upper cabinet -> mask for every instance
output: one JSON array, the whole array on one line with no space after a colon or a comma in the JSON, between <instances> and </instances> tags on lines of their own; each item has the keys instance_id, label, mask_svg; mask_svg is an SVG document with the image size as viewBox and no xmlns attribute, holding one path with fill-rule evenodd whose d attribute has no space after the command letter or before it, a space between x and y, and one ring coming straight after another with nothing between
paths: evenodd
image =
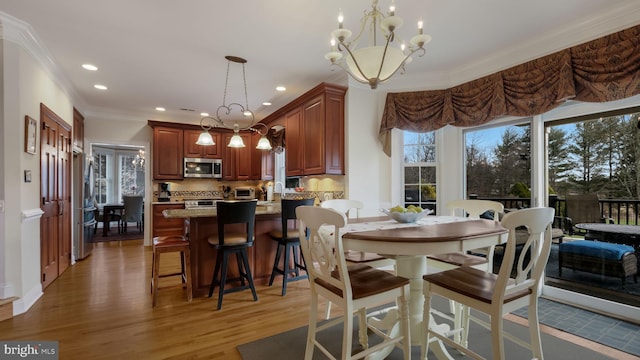
<instances>
[{"instance_id":1,"label":"upper cabinet","mask_svg":"<svg viewBox=\"0 0 640 360\"><path fill-rule=\"evenodd\" d=\"M224 155L222 167L222 180L249 180L251 176L251 171L252 167L251 160L252 151L251 146L251 133L239 133L246 147L240 148L224 147ZM228 144L234 133L223 133L223 143Z\"/></svg>"},{"instance_id":2,"label":"upper cabinet","mask_svg":"<svg viewBox=\"0 0 640 360\"><path fill-rule=\"evenodd\" d=\"M73 152L83 152L84 148L84 118L78 110L74 108L73 111Z\"/></svg>"},{"instance_id":3,"label":"upper cabinet","mask_svg":"<svg viewBox=\"0 0 640 360\"><path fill-rule=\"evenodd\" d=\"M316 87L284 107L263 121L269 125L278 120L284 115L285 123L286 176L334 174L344 174L344 98L346 91L345 87L323 83Z\"/></svg>"},{"instance_id":4,"label":"upper cabinet","mask_svg":"<svg viewBox=\"0 0 640 360\"><path fill-rule=\"evenodd\" d=\"M216 144L209 146L197 145L196 142L203 130L192 130L184 129L184 157L195 158L207 158L222 159L221 143L220 134L216 132L210 131L209 132Z\"/></svg>"},{"instance_id":5,"label":"upper cabinet","mask_svg":"<svg viewBox=\"0 0 640 360\"><path fill-rule=\"evenodd\" d=\"M274 154L270 151L266 150L256 149L258 142L262 136L258 133L253 133L251 136L251 143L250 147L251 151L251 169L250 180L274 180Z\"/></svg>"},{"instance_id":6,"label":"upper cabinet","mask_svg":"<svg viewBox=\"0 0 640 360\"><path fill-rule=\"evenodd\" d=\"M162 180L183 179L183 149L184 140L183 129L159 125L158 122L150 122L149 123L153 128L153 178L156 180Z\"/></svg>"}]
</instances>

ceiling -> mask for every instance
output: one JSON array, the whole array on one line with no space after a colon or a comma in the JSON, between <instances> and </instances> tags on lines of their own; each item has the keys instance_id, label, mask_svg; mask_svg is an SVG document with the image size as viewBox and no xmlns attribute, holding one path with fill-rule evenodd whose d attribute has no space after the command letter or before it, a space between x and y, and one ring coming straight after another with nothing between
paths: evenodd
<instances>
[{"instance_id":1,"label":"ceiling","mask_svg":"<svg viewBox=\"0 0 640 360\"><path fill-rule=\"evenodd\" d=\"M86 0L0 0L0 22L19 24L45 50L44 55L51 59L54 76L71 87L71 97L85 117L168 120L178 122L199 123L201 112L213 113L222 104L227 67L226 54L242 57L248 60L245 66L249 108L253 110L258 121L323 81L368 88L349 80L343 70L330 66L324 55L329 49L330 32L336 28L339 8L345 15L345 26L356 33L362 13L371 7L370 0L252 0L219 2L210 0L112 0L108 1ZM425 22L425 32L433 37L424 57L416 58L406 66L406 72L379 86L377 92L447 88L503 69L640 23L640 0L396 0L396 14L404 19L405 25L396 32L400 37L407 40L416 33L416 23L421 17ZM234 63L230 69L227 102L244 103L241 66ZM100 70L92 72L80 68L83 63L94 63ZM98 82L109 89L101 92L92 86ZM381 0L380 7L385 12L391 0ZM286 85L286 92L276 92L276 85ZM155 111L156 107L166 107L165 113ZM273 103L268 107L261 105L265 100Z\"/></svg>"}]
</instances>

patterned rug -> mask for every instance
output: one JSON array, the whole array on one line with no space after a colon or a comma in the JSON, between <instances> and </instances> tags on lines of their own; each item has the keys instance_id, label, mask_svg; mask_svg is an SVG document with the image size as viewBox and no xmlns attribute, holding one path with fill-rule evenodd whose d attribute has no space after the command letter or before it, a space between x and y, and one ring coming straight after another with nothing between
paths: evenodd
<instances>
[{"instance_id":1,"label":"patterned rug","mask_svg":"<svg viewBox=\"0 0 640 360\"><path fill-rule=\"evenodd\" d=\"M118 233L117 228L111 228L106 237L102 237L103 233L102 228L98 228L94 236L93 241L96 242L119 241L134 240L144 239L144 229L142 232L134 226L135 227L129 227L127 233Z\"/></svg>"}]
</instances>

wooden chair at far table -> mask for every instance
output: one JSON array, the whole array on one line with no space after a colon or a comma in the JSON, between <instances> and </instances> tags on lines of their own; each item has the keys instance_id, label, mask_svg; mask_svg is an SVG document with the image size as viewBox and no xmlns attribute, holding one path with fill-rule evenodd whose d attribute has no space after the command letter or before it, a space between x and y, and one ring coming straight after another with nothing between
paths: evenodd
<instances>
[{"instance_id":1,"label":"wooden chair at far table","mask_svg":"<svg viewBox=\"0 0 640 360\"><path fill-rule=\"evenodd\" d=\"M497 360L505 359L504 348L504 337L523 347L530 349L534 358L543 359L538 317L538 301L540 285L549 256L551 245L551 230L555 212L553 208L541 207L514 211L504 215L501 223L509 232L504 258L498 274L469 267L462 267L423 276L424 284L423 290L425 298L423 324L429 324L431 298L433 294L440 295L463 305L463 324L462 330L464 338L468 335L470 307L490 316L490 323L480 322L483 326L491 330L492 344L492 359ZM503 316L527 305L530 336L530 344L504 332L503 326ZM426 359L427 344L438 339L468 355L477 359L483 358L465 346L450 339L446 336L426 327L422 341L422 359ZM516 259L516 227L525 226L528 230L529 236L522 250ZM514 264L516 264L515 277L511 277ZM526 259L528 253L531 260Z\"/></svg>"},{"instance_id":2,"label":"wooden chair at far table","mask_svg":"<svg viewBox=\"0 0 640 360\"><path fill-rule=\"evenodd\" d=\"M401 347L405 360L410 359L410 350L408 310L408 290L409 280L363 264L356 264L348 266L345 259L341 236L339 231L346 223L345 215L331 209L309 206L300 206L295 210L300 223L299 228L302 251L305 257L310 281L311 296L308 332L305 354L305 360L311 360L316 346L326 355L330 353L317 337L317 333L343 322L342 351L341 359L360 359L379 351L390 353L395 346ZM374 324L379 322L367 317L366 308L397 300L400 322L390 329L378 329ZM319 295L344 309L344 316L327 321L318 327L318 305ZM352 355L353 318L354 311L358 313L359 331L359 338L362 349ZM367 329L381 337L383 341L369 348ZM322 225L329 225L331 234L324 237L320 232ZM305 228L310 236L305 238Z\"/></svg>"}]
</instances>

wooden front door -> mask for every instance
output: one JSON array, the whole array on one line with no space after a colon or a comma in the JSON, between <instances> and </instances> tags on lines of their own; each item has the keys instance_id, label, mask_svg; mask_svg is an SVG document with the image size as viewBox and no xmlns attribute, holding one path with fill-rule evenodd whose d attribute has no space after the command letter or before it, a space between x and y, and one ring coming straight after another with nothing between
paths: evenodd
<instances>
[{"instance_id":1,"label":"wooden front door","mask_svg":"<svg viewBox=\"0 0 640 360\"><path fill-rule=\"evenodd\" d=\"M41 241L41 267L42 273L41 282L44 289L54 281L70 265L71 243L71 198L70 194L71 182L70 178L71 138L70 126L43 104L41 104L41 144L40 148L41 160L41 208L44 212L41 218L40 243Z\"/></svg>"}]
</instances>

